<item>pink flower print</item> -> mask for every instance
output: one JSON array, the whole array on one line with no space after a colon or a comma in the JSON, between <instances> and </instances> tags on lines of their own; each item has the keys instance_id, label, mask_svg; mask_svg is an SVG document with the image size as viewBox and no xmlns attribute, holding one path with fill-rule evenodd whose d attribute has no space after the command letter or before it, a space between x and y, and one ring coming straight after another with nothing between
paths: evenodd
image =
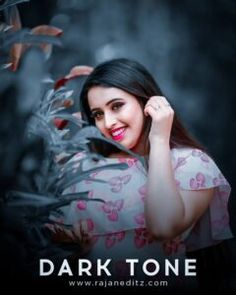
<instances>
[{"instance_id":1,"label":"pink flower print","mask_svg":"<svg viewBox=\"0 0 236 295\"><path fill-rule=\"evenodd\" d=\"M121 163L125 163L130 167L132 167L135 163L137 160L136 158L131 159L133 158L119 158L119 162Z\"/></svg>"},{"instance_id":2,"label":"pink flower print","mask_svg":"<svg viewBox=\"0 0 236 295\"><path fill-rule=\"evenodd\" d=\"M130 181L131 177L131 175L124 175L126 176L123 176L119 177L121 176L111 178L108 183L109 183L110 187L111 185L112 187L111 191L114 192L120 192L122 188L123 185L128 183Z\"/></svg>"},{"instance_id":3,"label":"pink flower print","mask_svg":"<svg viewBox=\"0 0 236 295\"><path fill-rule=\"evenodd\" d=\"M113 201L109 201L102 205L103 212L104 211L107 215L108 219L111 221L118 221L118 211L120 211L122 209L124 202L123 198L118 200L114 202Z\"/></svg>"},{"instance_id":4,"label":"pink flower print","mask_svg":"<svg viewBox=\"0 0 236 295\"><path fill-rule=\"evenodd\" d=\"M202 153L200 158L201 158L202 161L208 163L209 161L209 157L204 153Z\"/></svg>"},{"instance_id":5,"label":"pink flower print","mask_svg":"<svg viewBox=\"0 0 236 295\"><path fill-rule=\"evenodd\" d=\"M138 191L141 196L142 201L144 202L145 199L147 194L147 187L148 186L145 185L141 186L138 190Z\"/></svg>"},{"instance_id":6,"label":"pink flower print","mask_svg":"<svg viewBox=\"0 0 236 295\"><path fill-rule=\"evenodd\" d=\"M172 240L163 242L162 247L163 247L163 251L164 251L166 255L171 255L178 252L178 251L182 250L184 245L183 242L182 242L180 237L176 237L178 238Z\"/></svg>"},{"instance_id":7,"label":"pink flower print","mask_svg":"<svg viewBox=\"0 0 236 295\"><path fill-rule=\"evenodd\" d=\"M183 157L178 157L177 162L174 168L174 170L178 169L181 165L182 166L186 164L186 159Z\"/></svg>"},{"instance_id":8,"label":"pink flower print","mask_svg":"<svg viewBox=\"0 0 236 295\"><path fill-rule=\"evenodd\" d=\"M81 200L82 201L78 201L77 204L77 208L80 210L86 210L87 208L87 201ZM92 198L93 196L93 190L88 193L88 198Z\"/></svg>"},{"instance_id":9,"label":"pink flower print","mask_svg":"<svg viewBox=\"0 0 236 295\"><path fill-rule=\"evenodd\" d=\"M190 181L190 187L193 189L197 189L204 188L205 186L205 176L200 172L198 173L197 173L195 178L191 178Z\"/></svg>"},{"instance_id":10,"label":"pink flower print","mask_svg":"<svg viewBox=\"0 0 236 295\"><path fill-rule=\"evenodd\" d=\"M144 247L144 246L149 244L153 242L153 238L152 237L149 233L146 228L138 228L136 229L135 230L135 234L134 241L136 248L138 248L139 249Z\"/></svg>"},{"instance_id":11,"label":"pink flower print","mask_svg":"<svg viewBox=\"0 0 236 295\"><path fill-rule=\"evenodd\" d=\"M213 184L217 186L224 184L226 184L226 181L223 175L221 174L223 173L219 173L218 177L215 177L213 180Z\"/></svg>"},{"instance_id":12,"label":"pink flower print","mask_svg":"<svg viewBox=\"0 0 236 295\"><path fill-rule=\"evenodd\" d=\"M111 233L106 236L105 245L107 249L108 247L108 249L112 247L118 242L122 241L125 237L125 231L120 231L122 232Z\"/></svg>"},{"instance_id":13,"label":"pink flower print","mask_svg":"<svg viewBox=\"0 0 236 295\"><path fill-rule=\"evenodd\" d=\"M208 163L210 161L208 156L203 152L199 150L195 149L193 150L192 151L192 156L196 157L200 157L200 159L204 162Z\"/></svg>"},{"instance_id":14,"label":"pink flower print","mask_svg":"<svg viewBox=\"0 0 236 295\"><path fill-rule=\"evenodd\" d=\"M196 157L200 157L202 153L201 151L197 149L193 149L192 152L192 156Z\"/></svg>"},{"instance_id":15,"label":"pink flower print","mask_svg":"<svg viewBox=\"0 0 236 295\"><path fill-rule=\"evenodd\" d=\"M97 175L99 172L94 172L90 174L89 177L89 178L93 178L94 179ZM94 181L88 179L86 180L85 181L86 184L90 184Z\"/></svg>"},{"instance_id":16,"label":"pink flower print","mask_svg":"<svg viewBox=\"0 0 236 295\"><path fill-rule=\"evenodd\" d=\"M137 224L140 225L144 225L145 223L144 213L139 213L141 214L137 214L134 218Z\"/></svg>"},{"instance_id":17,"label":"pink flower print","mask_svg":"<svg viewBox=\"0 0 236 295\"><path fill-rule=\"evenodd\" d=\"M214 177L212 181L215 186L219 186L221 184L221 180L217 177L215 177L215 179Z\"/></svg>"},{"instance_id":18,"label":"pink flower print","mask_svg":"<svg viewBox=\"0 0 236 295\"><path fill-rule=\"evenodd\" d=\"M78 201L77 203L77 207L79 210L83 210L87 209L87 206L86 201Z\"/></svg>"}]
</instances>

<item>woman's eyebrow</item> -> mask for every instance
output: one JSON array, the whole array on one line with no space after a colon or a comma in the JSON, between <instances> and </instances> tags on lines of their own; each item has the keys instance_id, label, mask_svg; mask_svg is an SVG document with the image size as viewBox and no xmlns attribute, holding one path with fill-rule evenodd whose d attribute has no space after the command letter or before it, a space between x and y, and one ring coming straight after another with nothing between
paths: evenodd
<instances>
[{"instance_id":1,"label":"woman's eyebrow","mask_svg":"<svg viewBox=\"0 0 236 295\"><path fill-rule=\"evenodd\" d=\"M112 99L105 104L107 106L112 103L119 100L124 100L121 98L114 98ZM101 108L94 108L90 110L92 111L90 112L96 111L94 110L98 110Z\"/></svg>"}]
</instances>

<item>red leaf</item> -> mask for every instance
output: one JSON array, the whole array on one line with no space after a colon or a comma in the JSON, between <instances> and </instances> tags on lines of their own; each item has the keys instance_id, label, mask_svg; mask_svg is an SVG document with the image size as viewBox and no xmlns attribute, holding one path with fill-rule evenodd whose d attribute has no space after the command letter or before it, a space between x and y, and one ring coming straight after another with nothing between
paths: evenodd
<instances>
[{"instance_id":1,"label":"red leaf","mask_svg":"<svg viewBox=\"0 0 236 295\"><path fill-rule=\"evenodd\" d=\"M53 121L54 125L58 128L57 129L61 130L65 128L68 123L68 121L63 119L58 118L54 118Z\"/></svg>"}]
</instances>

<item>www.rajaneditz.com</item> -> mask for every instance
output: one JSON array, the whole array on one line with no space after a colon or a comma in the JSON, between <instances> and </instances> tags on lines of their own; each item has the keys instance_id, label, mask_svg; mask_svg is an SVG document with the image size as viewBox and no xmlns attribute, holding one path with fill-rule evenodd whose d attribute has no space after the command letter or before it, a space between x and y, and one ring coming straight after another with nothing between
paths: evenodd
<instances>
[{"instance_id":1,"label":"www.rajaneditz.com","mask_svg":"<svg viewBox=\"0 0 236 295\"><path fill-rule=\"evenodd\" d=\"M167 287L168 285L168 281L162 280L164 281L159 280L151 281L147 281L132 279L128 280L120 280L122 281L116 280L98 280L92 281L88 280L82 281L76 280L72 280L68 281L68 285L71 287L105 287L103 288L110 287Z\"/></svg>"}]
</instances>

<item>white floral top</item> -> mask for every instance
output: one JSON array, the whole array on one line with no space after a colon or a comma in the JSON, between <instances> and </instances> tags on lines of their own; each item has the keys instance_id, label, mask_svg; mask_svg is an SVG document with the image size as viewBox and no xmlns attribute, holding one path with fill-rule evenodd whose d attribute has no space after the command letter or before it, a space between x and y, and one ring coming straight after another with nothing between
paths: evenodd
<instances>
[{"instance_id":1,"label":"white floral top","mask_svg":"<svg viewBox=\"0 0 236 295\"><path fill-rule=\"evenodd\" d=\"M213 245L221 241L232 237L229 225L229 218L227 208L227 204L230 192L230 186L214 162L208 155L197 149L187 148L171 149L172 164L176 182L180 190L197 190L215 187L214 196L207 211L195 225L180 236L168 242L159 242L152 239L145 227L144 210L144 202L146 195L146 188L147 174L141 162L133 158L109 158L95 163L88 159L84 163L83 170L89 169L95 165L99 166L114 163L126 162L129 168L125 170L111 169L105 169L89 176L95 180L102 180L107 182L98 182L89 180L80 182L67 189L66 193L89 191L89 199L98 198L103 199L105 203L92 201L75 201L69 206L63 208L65 224L71 224L86 220L88 231L92 234L94 246L88 256L91 260L99 258L111 258L115 261L114 268L119 277L125 274L127 265L123 262L127 258L138 258L144 260L151 258L159 259L182 256L185 252ZM76 154L76 159L84 157L82 153Z\"/></svg>"}]
</instances>

